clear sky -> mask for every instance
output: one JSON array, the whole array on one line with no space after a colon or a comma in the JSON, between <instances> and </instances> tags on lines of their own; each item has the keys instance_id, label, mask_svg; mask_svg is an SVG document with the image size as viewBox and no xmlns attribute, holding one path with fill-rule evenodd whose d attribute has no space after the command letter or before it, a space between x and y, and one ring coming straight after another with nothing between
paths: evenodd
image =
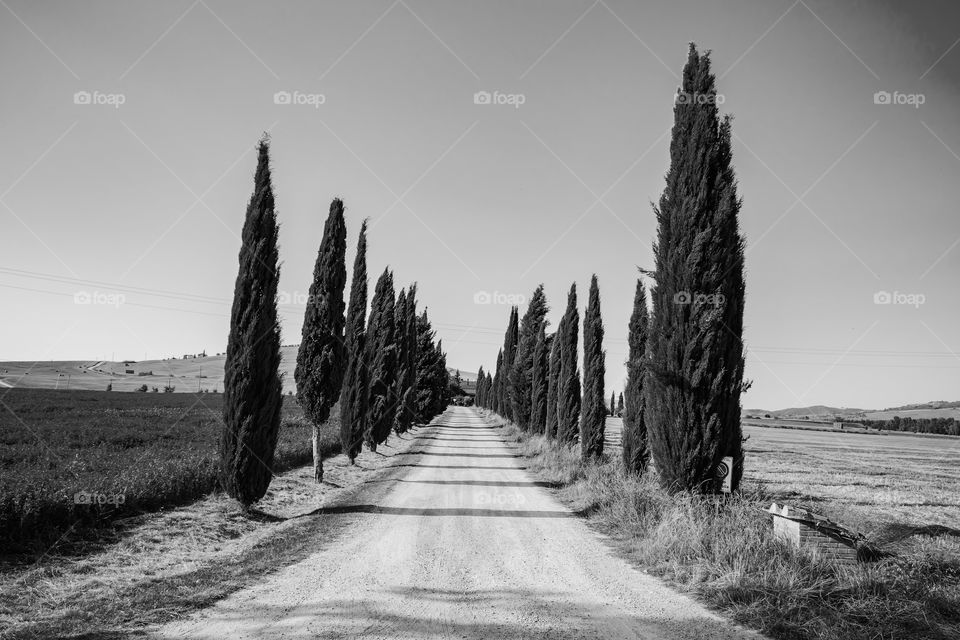
<instances>
[{"instance_id":1,"label":"clear sky","mask_svg":"<svg viewBox=\"0 0 960 640\"><path fill-rule=\"evenodd\" d=\"M415 280L452 365L470 371L493 365L510 309L503 303L544 283L555 328L570 282L577 281L583 306L591 273L599 276L607 340L607 389L623 390L627 321L638 267L651 267L655 222L650 203L658 200L666 173L673 99L689 40L712 51L723 111L734 114L734 159L743 199L742 226L748 243L746 324L748 407L774 408L815 404L879 407L936 399L960 399L960 296L956 285L960 261L960 8L951 0L827 2L823 0L457 2L434 0L231 2L220 0L69 2L2 0L0 4L0 135L0 290L4 299L0 360L146 358L224 349L244 209L251 190L257 138L270 130L281 237L284 343L298 343L303 305L329 200L340 195L348 210L349 263L362 217L371 218L368 263L372 282L387 264L400 284ZM493 93L493 104L474 104L480 91ZM876 293L891 292L891 304L875 304ZM480 292L490 293L492 304L476 303Z\"/></svg>"}]
</instances>

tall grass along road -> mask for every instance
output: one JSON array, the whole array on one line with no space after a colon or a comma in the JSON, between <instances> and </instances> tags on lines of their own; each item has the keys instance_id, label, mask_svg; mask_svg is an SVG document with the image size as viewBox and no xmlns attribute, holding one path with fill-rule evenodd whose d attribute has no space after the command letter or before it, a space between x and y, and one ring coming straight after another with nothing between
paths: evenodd
<instances>
[{"instance_id":1,"label":"tall grass along road","mask_svg":"<svg viewBox=\"0 0 960 640\"><path fill-rule=\"evenodd\" d=\"M520 455L470 408L452 407L439 420L417 432L417 441L393 462L396 472L380 476L349 503L330 508L324 517L342 519L335 544L325 545L310 557L274 573L265 582L236 593L192 617L160 629L157 635L167 638L451 638L745 638L758 637L731 624L614 556L573 512L561 505L525 471Z\"/></svg>"}]
</instances>

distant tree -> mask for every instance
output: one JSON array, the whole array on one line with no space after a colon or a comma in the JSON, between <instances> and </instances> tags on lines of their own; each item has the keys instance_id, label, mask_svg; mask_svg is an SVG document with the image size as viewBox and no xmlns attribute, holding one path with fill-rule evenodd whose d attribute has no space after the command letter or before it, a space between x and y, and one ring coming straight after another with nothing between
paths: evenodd
<instances>
[{"instance_id":1,"label":"distant tree","mask_svg":"<svg viewBox=\"0 0 960 640\"><path fill-rule=\"evenodd\" d=\"M112 388L112 383L108 383L106 390L107 391L109 392L112 391L113 387Z\"/></svg>"},{"instance_id":2,"label":"distant tree","mask_svg":"<svg viewBox=\"0 0 960 640\"><path fill-rule=\"evenodd\" d=\"M278 231L269 163L269 142L265 136L260 142L254 189L247 208L239 257L239 267L235 287L224 372L224 427L220 450L220 479L225 492L246 507L264 496L272 478L273 457L279 433L282 398L280 335L276 299L280 272L278 262Z\"/></svg>"},{"instance_id":3,"label":"distant tree","mask_svg":"<svg viewBox=\"0 0 960 640\"><path fill-rule=\"evenodd\" d=\"M642 282L639 278L637 281L632 313L628 327L628 339L629 351L627 363L626 403L621 393L621 403L623 428L622 435L622 451L624 466L627 472L642 473L646 470L650 457L645 416L644 379L645 373L644 366L648 337L648 315L645 290Z\"/></svg>"},{"instance_id":4,"label":"distant tree","mask_svg":"<svg viewBox=\"0 0 960 640\"><path fill-rule=\"evenodd\" d=\"M715 470L723 456L733 456L732 487L737 490L743 469L740 395L747 388L743 381L744 243L738 220L740 205L731 154L731 119L718 116L714 75L711 71L709 54L700 55L691 43L678 95L674 108L674 122L665 190L655 211L658 222L658 236L654 247L655 283L650 295L653 308L650 322L648 374L644 382L646 401L645 417L650 444L660 480L666 489L716 493L721 489Z\"/></svg>"},{"instance_id":5,"label":"distant tree","mask_svg":"<svg viewBox=\"0 0 960 640\"><path fill-rule=\"evenodd\" d=\"M397 405L395 397L395 381L397 373L397 347L395 339L394 314L395 297L392 274L387 267L378 279L371 304L371 310L367 332L366 357L369 369L369 398L365 441L372 452L376 452L377 446L386 441L392 428Z\"/></svg>"},{"instance_id":6,"label":"distant tree","mask_svg":"<svg viewBox=\"0 0 960 640\"><path fill-rule=\"evenodd\" d=\"M561 320L557 330L552 336L548 367L548 383L546 401L545 435L549 438L555 438L558 430L558 405L560 374L561 350L563 331L563 321Z\"/></svg>"},{"instance_id":7,"label":"distant tree","mask_svg":"<svg viewBox=\"0 0 960 640\"><path fill-rule=\"evenodd\" d=\"M416 304L417 284L413 282L408 289L407 294L405 313L405 337L406 347L404 351L404 393L399 399L402 408L403 416L401 423L404 431L408 430L416 423L417 413L416 407L417 383L418 341Z\"/></svg>"},{"instance_id":8,"label":"distant tree","mask_svg":"<svg viewBox=\"0 0 960 640\"><path fill-rule=\"evenodd\" d=\"M543 433L545 428L547 407L548 365L548 339L545 334L545 321L541 321L532 357L531 394L531 409L528 429L535 434Z\"/></svg>"},{"instance_id":9,"label":"distant tree","mask_svg":"<svg viewBox=\"0 0 960 640\"><path fill-rule=\"evenodd\" d=\"M294 375L296 383L298 403L312 424L312 444L315 481L319 483L323 477L322 453L320 443L320 426L328 420L331 408L338 399L342 388L347 355L343 335L345 320L344 290L346 282L345 256L346 252L346 230L342 201L336 197L330 205L314 269L313 280L309 291Z\"/></svg>"},{"instance_id":10,"label":"distant tree","mask_svg":"<svg viewBox=\"0 0 960 640\"><path fill-rule=\"evenodd\" d=\"M563 443L573 443L578 441L578 426L581 407L581 387L578 366L578 352L579 315L577 304L576 283L571 286L568 296L568 303L563 322L563 334L561 338L559 383L558 390L558 423L557 438Z\"/></svg>"},{"instance_id":11,"label":"distant tree","mask_svg":"<svg viewBox=\"0 0 960 640\"><path fill-rule=\"evenodd\" d=\"M618 401L616 411L616 416L620 417L623 415L624 407L624 402L623 393L621 392L618 397Z\"/></svg>"},{"instance_id":12,"label":"distant tree","mask_svg":"<svg viewBox=\"0 0 960 640\"><path fill-rule=\"evenodd\" d=\"M368 398L368 380L365 350L365 322L368 287L366 268L366 238L367 222L364 220L361 227L353 269L348 310L344 336L347 354L347 367L340 397L340 435L342 448L352 464L361 451L366 427L367 402Z\"/></svg>"},{"instance_id":13,"label":"distant tree","mask_svg":"<svg viewBox=\"0 0 960 640\"><path fill-rule=\"evenodd\" d=\"M412 417L406 410L404 400L410 401L410 382L412 377L409 369L411 365L408 354L410 347L410 342L407 335L407 312L408 298L406 290L402 289L398 295L394 310L395 341L397 346L397 373L395 383L394 397L397 402L394 418L393 430L399 435L407 431L412 423Z\"/></svg>"},{"instance_id":14,"label":"distant tree","mask_svg":"<svg viewBox=\"0 0 960 640\"><path fill-rule=\"evenodd\" d=\"M501 374L501 381L500 396L498 403L500 408L499 413L510 420L514 419L510 400L512 392L512 384L511 375L515 358L519 334L519 326L518 307L511 307L510 317L505 335L503 351L503 364Z\"/></svg>"},{"instance_id":15,"label":"distant tree","mask_svg":"<svg viewBox=\"0 0 960 640\"><path fill-rule=\"evenodd\" d=\"M606 410L604 389L605 367L605 353L602 345L604 334L600 306L600 298L597 277L592 275L587 308L585 312L583 329L584 335L583 347L584 351L584 382L580 430L581 451L584 459L601 457L604 445Z\"/></svg>"},{"instance_id":16,"label":"distant tree","mask_svg":"<svg viewBox=\"0 0 960 640\"><path fill-rule=\"evenodd\" d=\"M509 374L510 383L509 388L510 412L513 420L521 429L528 430L530 426L532 410L532 383L534 364L534 350L548 311L548 307L542 283L532 293L526 312L518 327L516 352Z\"/></svg>"},{"instance_id":17,"label":"distant tree","mask_svg":"<svg viewBox=\"0 0 960 640\"><path fill-rule=\"evenodd\" d=\"M616 395L614 390L611 390L611 394L609 408L609 415L613 416L616 412Z\"/></svg>"}]
</instances>

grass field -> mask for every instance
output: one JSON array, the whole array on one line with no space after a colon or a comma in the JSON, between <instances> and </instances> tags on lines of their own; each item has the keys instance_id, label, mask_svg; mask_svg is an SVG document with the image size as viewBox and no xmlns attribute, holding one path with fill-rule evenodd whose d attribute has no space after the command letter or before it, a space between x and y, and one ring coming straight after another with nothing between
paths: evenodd
<instances>
[{"instance_id":1,"label":"grass field","mask_svg":"<svg viewBox=\"0 0 960 640\"><path fill-rule=\"evenodd\" d=\"M542 479L558 486L558 496L602 531L628 560L690 592L737 621L780 640L862 640L912 638L952 640L960 636L960 477L956 472L960 455L960 439L866 434L826 433L757 427L745 428L747 456L742 493L719 507L714 499L687 495L669 496L658 487L654 470L639 479L624 474L619 454L621 420L607 421L607 454L601 463L583 463L577 447L565 447L506 425L504 434L518 441L531 469ZM891 555L877 562L845 567L807 551L793 548L773 538L771 518L764 510L772 501L805 504L867 535L870 545Z\"/></svg>"},{"instance_id":2,"label":"grass field","mask_svg":"<svg viewBox=\"0 0 960 640\"><path fill-rule=\"evenodd\" d=\"M216 489L218 443L222 428L222 394L151 394L84 391L59 391L15 388L0 391L0 541L4 550L45 549L63 535L70 540L82 539L86 534L101 535L100 526L131 515L189 502ZM272 468L279 472L311 461L310 428L291 396L284 396L281 433ZM325 448L330 453L338 451L338 426L333 419L326 427Z\"/></svg>"}]
</instances>

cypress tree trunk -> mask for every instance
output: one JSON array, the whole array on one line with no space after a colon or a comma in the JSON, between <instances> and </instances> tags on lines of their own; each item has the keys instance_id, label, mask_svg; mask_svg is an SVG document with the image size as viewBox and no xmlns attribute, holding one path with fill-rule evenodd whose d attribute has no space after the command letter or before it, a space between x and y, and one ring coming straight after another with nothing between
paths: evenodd
<instances>
[{"instance_id":1,"label":"cypress tree trunk","mask_svg":"<svg viewBox=\"0 0 960 640\"><path fill-rule=\"evenodd\" d=\"M583 401L580 425L581 452L584 459L597 458L602 455L604 445L606 410L604 393L605 355L602 344L604 333L600 308L599 290L596 275L592 276L588 302L584 318L584 380Z\"/></svg>"},{"instance_id":2,"label":"cypress tree trunk","mask_svg":"<svg viewBox=\"0 0 960 640\"><path fill-rule=\"evenodd\" d=\"M564 332L562 319L557 330L552 337L548 369L548 384L546 400L546 415L544 432L547 438L553 438L557 437L558 421L558 397L560 374L561 348L562 338Z\"/></svg>"},{"instance_id":3,"label":"cypress tree trunk","mask_svg":"<svg viewBox=\"0 0 960 640\"><path fill-rule=\"evenodd\" d=\"M542 283L534 291L522 320L519 325L516 352L509 374L510 383L509 392L510 412L514 421L521 429L528 430L531 422L532 379L534 364L534 352L539 333L548 309Z\"/></svg>"},{"instance_id":4,"label":"cypress tree trunk","mask_svg":"<svg viewBox=\"0 0 960 640\"><path fill-rule=\"evenodd\" d=\"M701 56L691 44L678 98L675 105L669 169L665 190L655 211L659 226L655 247L655 285L651 292L653 310L650 327L648 376L644 383L647 402L645 415L651 448L662 483L667 489L715 493L721 488L714 470L724 456L733 456L733 489L738 487L743 468L740 396L745 387L743 379L744 241L739 230L738 215L740 206L731 159L731 124L729 118L720 119L715 102L716 90L708 53Z\"/></svg>"},{"instance_id":5,"label":"cypress tree trunk","mask_svg":"<svg viewBox=\"0 0 960 640\"><path fill-rule=\"evenodd\" d=\"M547 401L548 364L547 360L548 340L545 334L545 322L541 321L532 358L531 397L531 410L529 424L530 431L538 434L544 432L546 419Z\"/></svg>"},{"instance_id":6,"label":"cypress tree trunk","mask_svg":"<svg viewBox=\"0 0 960 640\"><path fill-rule=\"evenodd\" d=\"M570 289L567 308L563 319L560 355L560 368L558 392L558 421L557 436L559 441L566 444L578 442L578 427L581 404L581 388L577 360L579 317L577 305L576 283Z\"/></svg>"},{"instance_id":7,"label":"cypress tree trunk","mask_svg":"<svg viewBox=\"0 0 960 640\"><path fill-rule=\"evenodd\" d=\"M632 314L629 321L628 330L629 353L627 362L626 405L622 393L620 399L623 426L622 439L623 443L622 450L623 460L626 471L640 474L646 470L650 456L644 412L645 405L644 390L644 362L647 346L648 324L648 315L645 290L642 281L638 279L636 289Z\"/></svg>"},{"instance_id":8,"label":"cypress tree trunk","mask_svg":"<svg viewBox=\"0 0 960 640\"><path fill-rule=\"evenodd\" d=\"M316 483L322 482L323 470L319 441L319 426L327 421L331 408L339 397L342 388L347 354L343 335L345 320L344 290L346 282L345 254L346 250L346 229L343 212L343 202L335 198L330 206L315 266L302 328L302 337L294 373L297 389L297 399L306 416L312 423L313 464Z\"/></svg>"},{"instance_id":9,"label":"cypress tree trunk","mask_svg":"<svg viewBox=\"0 0 960 640\"><path fill-rule=\"evenodd\" d=\"M220 450L221 484L226 492L246 507L264 497L272 478L272 463L279 432L282 401L282 384L279 372L281 342L276 299L279 277L278 252L278 233L269 163L269 142L266 136L260 142L254 189L247 208L239 257L239 267L235 287L225 365L223 413L224 427Z\"/></svg>"},{"instance_id":10,"label":"cypress tree trunk","mask_svg":"<svg viewBox=\"0 0 960 640\"><path fill-rule=\"evenodd\" d=\"M395 298L392 273L386 268L377 281L372 301L366 343L367 351L366 356L369 369L369 395L367 425L365 440L371 451L376 452L377 446L386 441L392 427L396 409L396 400L394 396L397 368L397 347L395 341L394 312Z\"/></svg>"}]
</instances>

